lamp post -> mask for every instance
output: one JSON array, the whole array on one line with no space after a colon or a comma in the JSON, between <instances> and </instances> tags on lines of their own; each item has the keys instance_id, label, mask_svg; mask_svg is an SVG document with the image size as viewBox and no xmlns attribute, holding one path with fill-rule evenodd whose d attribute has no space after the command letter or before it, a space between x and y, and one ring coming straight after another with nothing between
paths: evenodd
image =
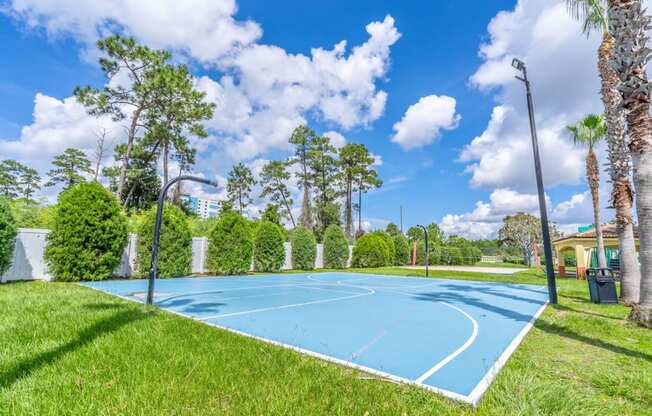
<instances>
[{"instance_id":1,"label":"lamp post","mask_svg":"<svg viewBox=\"0 0 652 416\"><path fill-rule=\"evenodd\" d=\"M151 262L146 303L150 305L153 303L153 300L155 281L157 277L158 253L160 241L160 231L162 223L162 217L165 198L170 187L174 184L180 181L185 180L197 182L217 187L219 185L215 182L204 178L186 175L182 175L170 180L164 185L159 194L156 218L154 234L152 245Z\"/></svg>"},{"instance_id":2,"label":"lamp post","mask_svg":"<svg viewBox=\"0 0 652 416\"><path fill-rule=\"evenodd\" d=\"M428 232L426 227L418 224L417 227L419 227L423 229L425 238L425 276L428 277L429 275L429 260L428 239Z\"/></svg>"},{"instance_id":3,"label":"lamp post","mask_svg":"<svg viewBox=\"0 0 652 416\"><path fill-rule=\"evenodd\" d=\"M523 75L514 77L525 84L528 110L533 151L537 186L539 204L541 221L544 250L546 261L546 269L549 298L550 303L557 304L557 294L552 252L549 230L545 197L541 166L534 114L530 83L527 77L527 70L524 62L514 58L511 65Z\"/></svg>"}]
</instances>

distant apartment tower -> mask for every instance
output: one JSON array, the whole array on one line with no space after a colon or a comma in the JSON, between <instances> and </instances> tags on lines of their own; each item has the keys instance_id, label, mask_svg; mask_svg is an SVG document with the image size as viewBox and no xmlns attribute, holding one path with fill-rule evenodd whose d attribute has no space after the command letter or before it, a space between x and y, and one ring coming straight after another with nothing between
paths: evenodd
<instances>
[{"instance_id":1,"label":"distant apartment tower","mask_svg":"<svg viewBox=\"0 0 652 416\"><path fill-rule=\"evenodd\" d=\"M219 208L218 201L214 200L206 199L193 196L189 195L181 195L182 200L186 201L189 209L191 211L198 215L200 218L204 218L216 217L219 212Z\"/></svg>"}]
</instances>

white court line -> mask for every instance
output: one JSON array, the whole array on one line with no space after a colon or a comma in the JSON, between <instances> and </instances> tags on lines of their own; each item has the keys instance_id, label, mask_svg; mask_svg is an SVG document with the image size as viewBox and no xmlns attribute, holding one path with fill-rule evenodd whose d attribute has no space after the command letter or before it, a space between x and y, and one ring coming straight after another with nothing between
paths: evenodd
<instances>
[{"instance_id":1,"label":"white court line","mask_svg":"<svg viewBox=\"0 0 652 416\"><path fill-rule=\"evenodd\" d=\"M451 304L444 302L439 301L444 305L456 310L460 312L468 318L472 322L473 326L473 331L471 335L464 344L455 351L446 357L434 366L417 378L416 382L423 382L430 377L436 372L446 365L460 354L466 350L474 342L477 337L478 333L478 324L476 320L465 311Z\"/></svg>"},{"instance_id":2,"label":"white court line","mask_svg":"<svg viewBox=\"0 0 652 416\"><path fill-rule=\"evenodd\" d=\"M386 378L403 384L412 385L476 407L493 380L512 354L524 339L536 320L543 312L548 304L547 300L511 343L468 396L441 388L425 384L416 380L412 380L351 362L269 339L250 334L211 322L206 322L190 315L164 308L163 312L167 312L236 334L295 351L303 354ZM129 297L84 284L77 283L82 286L118 297L135 303L142 304L137 298ZM381 277L389 279L399 278L413 280L422 280L423 278L408 276L369 274L369 276L361 279L350 279L354 280L367 280L373 277ZM509 284L498 282L481 282L507 286L537 287L535 285L517 284L513 283ZM449 281L460 282L459 280L438 278L438 281ZM414 294L393 291L388 292L412 296ZM364 286L341 285L349 286L376 291ZM327 282L313 279L308 275L309 279L322 284ZM279 285L271 286L256 286L250 288L271 287L278 287ZM360 296L367 296L373 293L365 293ZM298 287L304 284L298 282ZM332 299L326 301L336 301ZM442 302L448 306L453 306Z\"/></svg>"},{"instance_id":3,"label":"white court line","mask_svg":"<svg viewBox=\"0 0 652 416\"><path fill-rule=\"evenodd\" d=\"M272 307L260 308L249 310L215 315L199 318L198 319L203 321L213 319L235 316L272 311L318 304L328 303L372 295L376 293L375 290L361 286L347 285L340 285L343 286L354 287L368 290L367 293L358 294L341 297L327 299L323 299L314 301L292 304L278 306Z\"/></svg>"},{"instance_id":4,"label":"white court line","mask_svg":"<svg viewBox=\"0 0 652 416\"><path fill-rule=\"evenodd\" d=\"M549 302L547 300L522 329L503 352L481 380L467 397L473 406L477 406L483 395L489 387L493 380L502 368L507 362L510 357L523 340L533 326L535 321L537 320L547 307Z\"/></svg>"},{"instance_id":5,"label":"white court line","mask_svg":"<svg viewBox=\"0 0 652 416\"><path fill-rule=\"evenodd\" d=\"M286 284L264 285L252 286L237 288L228 288L224 289L207 291L187 292L167 297L156 301L157 304L163 302L167 301L181 297L185 297L199 295L217 293L237 291L255 289L262 288L293 287L301 287L316 288L314 284L297 282L298 283ZM316 289L329 290L333 290L331 289L318 288ZM348 293L344 292L340 291L340 293Z\"/></svg>"}]
</instances>

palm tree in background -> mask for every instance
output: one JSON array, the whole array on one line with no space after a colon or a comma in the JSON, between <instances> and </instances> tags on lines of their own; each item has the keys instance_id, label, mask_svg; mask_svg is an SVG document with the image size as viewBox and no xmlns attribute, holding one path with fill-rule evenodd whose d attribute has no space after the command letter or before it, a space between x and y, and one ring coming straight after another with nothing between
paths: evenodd
<instances>
[{"instance_id":1,"label":"palm tree in background","mask_svg":"<svg viewBox=\"0 0 652 416\"><path fill-rule=\"evenodd\" d=\"M599 189L600 182L598 161L594 151L594 145L607 135L607 126L604 117L601 115L590 114L575 124L566 127L573 136L573 140L576 145L585 145L589 148L586 158L586 175L588 184L591 192L594 215L594 224L596 235L597 245L598 263L600 268L607 268L606 261L600 216Z\"/></svg>"},{"instance_id":2,"label":"palm tree in background","mask_svg":"<svg viewBox=\"0 0 652 416\"><path fill-rule=\"evenodd\" d=\"M631 159L627 145L626 124L624 110L620 105L621 97L618 88L620 84L618 76L609 63L614 53L614 36L609 32L606 0L566 0L569 13L573 18L582 22L582 30L588 37L592 31L602 31L602 40L598 49L598 70L601 81L601 92L607 129L607 137L609 166L608 170L612 184L611 197L611 206L616 209L615 218L619 241L621 284L621 298L625 304L638 304L640 292L640 270L637 258L633 227L632 209L634 192L630 178L631 172Z\"/></svg>"},{"instance_id":3,"label":"palm tree in background","mask_svg":"<svg viewBox=\"0 0 652 416\"><path fill-rule=\"evenodd\" d=\"M652 118L650 114L650 91L652 87L647 78L646 65L652 54L651 50L647 47L650 19L638 0L609 0L609 28L614 38L614 55L610 63L620 81L619 91L622 99L621 104L625 111L629 137L628 146L632 160L634 185L636 190L636 205L639 223L641 272L640 295L640 304L635 306L630 317L639 323L652 328Z\"/></svg>"}]
</instances>

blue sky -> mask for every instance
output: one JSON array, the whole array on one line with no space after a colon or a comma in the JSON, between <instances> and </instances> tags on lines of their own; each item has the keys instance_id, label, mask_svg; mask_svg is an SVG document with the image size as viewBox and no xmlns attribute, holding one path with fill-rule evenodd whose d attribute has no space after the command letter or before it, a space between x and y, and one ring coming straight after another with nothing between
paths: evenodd
<instances>
[{"instance_id":1,"label":"blue sky","mask_svg":"<svg viewBox=\"0 0 652 416\"><path fill-rule=\"evenodd\" d=\"M583 150L572 147L563 127L590 111L600 112L595 63L596 38L587 39L566 15L563 1L520 0L468 3L456 1L420 2L391 1L267 2L248 0L192 0L181 6L172 1L158 1L155 7L128 0L107 0L86 5L69 0L0 1L0 41L8 58L0 68L0 158L16 158L45 174L52 156L69 146L81 147L91 155L95 140L93 133L101 124L112 130L114 143L122 141L120 126L85 115L70 97L75 86L88 84L100 87L106 82L96 64L95 39L116 29L150 45L173 50L177 59L188 64L209 97L217 97L219 115L208 124L212 137L199 143L198 173L222 180L232 163L243 161L258 170L266 160L289 155L283 139L294 122L303 120L320 133L339 134L349 142L363 142L382 161L377 168L386 185L364 197L363 214L367 227L382 227L389 221L398 222L399 205L404 205L405 225L438 221L446 231L476 238L493 236L504 215L518 211L537 212L527 120L522 86L512 78L511 57L515 55L529 63L534 90L551 215L566 232L592 220L583 177ZM191 188L192 193L220 198L209 189ZM603 207L609 189L603 174ZM258 200L251 213L265 204ZM321 47L320 59L312 49ZM42 195L52 199L52 189Z\"/></svg>"}]
</instances>

